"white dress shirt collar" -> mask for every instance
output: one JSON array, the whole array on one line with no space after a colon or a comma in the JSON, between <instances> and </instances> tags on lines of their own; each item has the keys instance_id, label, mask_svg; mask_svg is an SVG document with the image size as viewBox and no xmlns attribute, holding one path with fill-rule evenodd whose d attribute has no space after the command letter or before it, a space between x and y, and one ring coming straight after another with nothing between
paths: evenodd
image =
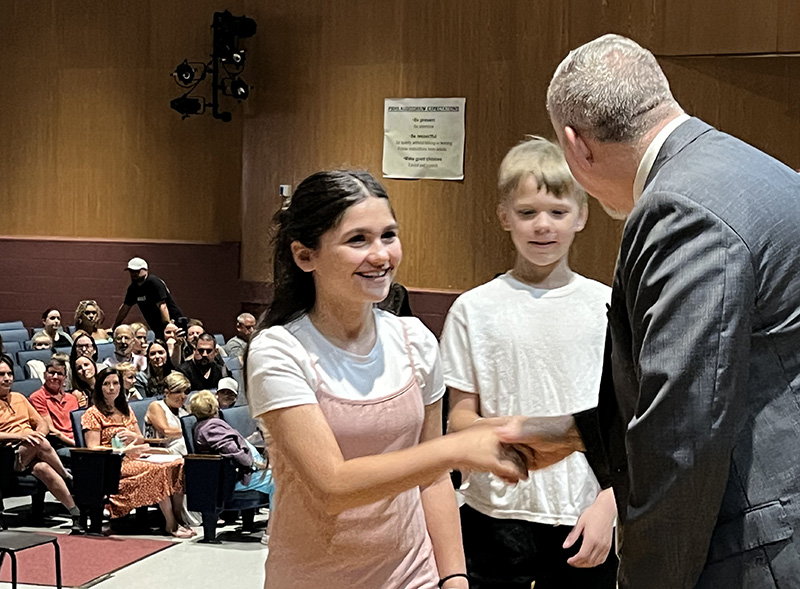
<instances>
[{"instance_id":1,"label":"white dress shirt collar","mask_svg":"<svg viewBox=\"0 0 800 589\"><path fill-rule=\"evenodd\" d=\"M642 159L639 164L635 178L633 190L633 199L635 204L641 196L645 186L646 181L654 164L656 158L662 146L673 131L684 122L691 118L688 114L684 113L668 123L654 138L647 148Z\"/></svg>"}]
</instances>

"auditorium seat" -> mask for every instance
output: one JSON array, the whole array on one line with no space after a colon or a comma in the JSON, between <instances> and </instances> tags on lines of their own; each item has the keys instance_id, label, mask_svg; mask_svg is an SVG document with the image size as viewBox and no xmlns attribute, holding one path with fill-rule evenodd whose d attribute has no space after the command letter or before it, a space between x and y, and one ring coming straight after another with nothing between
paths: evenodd
<instances>
[{"instance_id":1,"label":"auditorium seat","mask_svg":"<svg viewBox=\"0 0 800 589\"><path fill-rule=\"evenodd\" d=\"M46 362L51 358L53 352L50 350L22 350L17 353L17 361L21 367L25 369L26 378L30 377L27 367L27 362L34 359Z\"/></svg>"},{"instance_id":2,"label":"auditorium seat","mask_svg":"<svg viewBox=\"0 0 800 589\"><path fill-rule=\"evenodd\" d=\"M26 329L22 321L11 321L9 322L0 322L0 332L12 330Z\"/></svg>"},{"instance_id":3,"label":"auditorium seat","mask_svg":"<svg viewBox=\"0 0 800 589\"><path fill-rule=\"evenodd\" d=\"M16 353L24 349L24 342L20 342L16 341L10 342L3 341L3 345L4 353L13 357L17 354Z\"/></svg>"},{"instance_id":4,"label":"auditorium seat","mask_svg":"<svg viewBox=\"0 0 800 589\"><path fill-rule=\"evenodd\" d=\"M16 381L12 384L11 391L23 394L27 398L34 392L43 386L42 380L35 379L28 379Z\"/></svg>"},{"instance_id":5,"label":"auditorium seat","mask_svg":"<svg viewBox=\"0 0 800 589\"><path fill-rule=\"evenodd\" d=\"M106 359L110 357L114 354L114 344L111 342L106 342L97 344L98 354L98 358L97 360L98 364L102 362Z\"/></svg>"},{"instance_id":6,"label":"auditorium seat","mask_svg":"<svg viewBox=\"0 0 800 589\"><path fill-rule=\"evenodd\" d=\"M24 328L17 328L15 329L3 330L0 334L2 336L3 342L24 342L29 340L29 336L28 331Z\"/></svg>"}]
</instances>

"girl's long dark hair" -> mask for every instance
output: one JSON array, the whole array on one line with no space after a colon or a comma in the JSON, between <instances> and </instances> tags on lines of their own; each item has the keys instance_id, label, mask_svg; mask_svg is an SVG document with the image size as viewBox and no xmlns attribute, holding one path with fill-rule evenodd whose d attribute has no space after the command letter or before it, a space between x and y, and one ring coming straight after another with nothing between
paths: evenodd
<instances>
[{"instance_id":1,"label":"girl's long dark hair","mask_svg":"<svg viewBox=\"0 0 800 589\"><path fill-rule=\"evenodd\" d=\"M96 375L96 381L92 396L92 404L104 415L109 416L113 414L113 408L107 404L103 395L102 389L104 381L111 375L115 374L118 376L120 384L120 392L115 399L114 406L118 410L126 417L130 417L130 411L128 403L122 389L122 376L116 368L109 367L102 370Z\"/></svg>"},{"instance_id":2,"label":"girl's long dark hair","mask_svg":"<svg viewBox=\"0 0 800 589\"><path fill-rule=\"evenodd\" d=\"M318 171L301 182L288 202L284 204L274 217L273 300L266 312L261 316L251 337L250 342L262 330L277 325L284 325L309 312L315 304L316 293L312 274L302 271L295 263L291 248L292 243L297 241L310 249L317 249L321 236L339 223L347 209L370 196L388 199L387 190L367 171L353 170ZM244 375L247 379L249 343L245 353Z\"/></svg>"},{"instance_id":3,"label":"girl's long dark hair","mask_svg":"<svg viewBox=\"0 0 800 589\"><path fill-rule=\"evenodd\" d=\"M149 344L145 353L145 357L148 361L146 373L147 379L147 386L148 392L152 390L158 390L159 394L163 394L164 380L175 368L170 357L169 349L165 341L159 339L155 339ZM158 345L162 347L166 354L166 362L162 368L161 377L157 376L154 372L149 357L149 351L153 345Z\"/></svg>"}]
</instances>

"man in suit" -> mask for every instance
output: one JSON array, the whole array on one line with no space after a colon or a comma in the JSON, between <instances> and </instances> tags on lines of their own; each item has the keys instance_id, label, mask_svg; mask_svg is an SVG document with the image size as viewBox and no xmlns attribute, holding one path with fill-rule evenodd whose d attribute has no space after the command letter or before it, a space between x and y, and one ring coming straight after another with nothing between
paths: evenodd
<instances>
[{"instance_id":1,"label":"man in suit","mask_svg":"<svg viewBox=\"0 0 800 589\"><path fill-rule=\"evenodd\" d=\"M610 212L627 217L615 274L609 317L610 345L606 352L606 380L597 414L575 416L589 456L598 446L605 451L618 502L621 526L620 588L796 588L800 582L800 242L800 176L766 154L685 114L672 96L666 78L651 53L625 37L606 35L575 50L559 65L548 90L547 107L573 176ZM535 441L524 429L506 433L506 441Z\"/></svg>"}]
</instances>

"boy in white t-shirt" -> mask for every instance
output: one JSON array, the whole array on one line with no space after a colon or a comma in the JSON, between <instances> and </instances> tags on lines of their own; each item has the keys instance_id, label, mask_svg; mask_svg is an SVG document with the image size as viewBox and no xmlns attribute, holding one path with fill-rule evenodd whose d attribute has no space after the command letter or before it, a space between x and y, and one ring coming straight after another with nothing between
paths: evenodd
<instances>
[{"instance_id":1,"label":"boy in white t-shirt","mask_svg":"<svg viewBox=\"0 0 800 589\"><path fill-rule=\"evenodd\" d=\"M492 419L501 424L507 416L552 416L573 414L596 406L601 373L610 287L571 272L566 259L575 234L583 229L588 216L587 197L573 179L558 145L534 136L511 149L500 166L498 215L503 228L510 233L517 252L514 269L458 297L447 315L441 343L445 381L450 390L449 428L454 431L465 429L479 419ZM529 589L535 580L537 588L615 588L617 559L611 550L616 509L612 489L602 490L583 453L574 453L557 464L531 473L530 479L511 486L489 474L471 473L462 490L466 504L461 509L463 539L471 589Z\"/></svg>"}]
</instances>

